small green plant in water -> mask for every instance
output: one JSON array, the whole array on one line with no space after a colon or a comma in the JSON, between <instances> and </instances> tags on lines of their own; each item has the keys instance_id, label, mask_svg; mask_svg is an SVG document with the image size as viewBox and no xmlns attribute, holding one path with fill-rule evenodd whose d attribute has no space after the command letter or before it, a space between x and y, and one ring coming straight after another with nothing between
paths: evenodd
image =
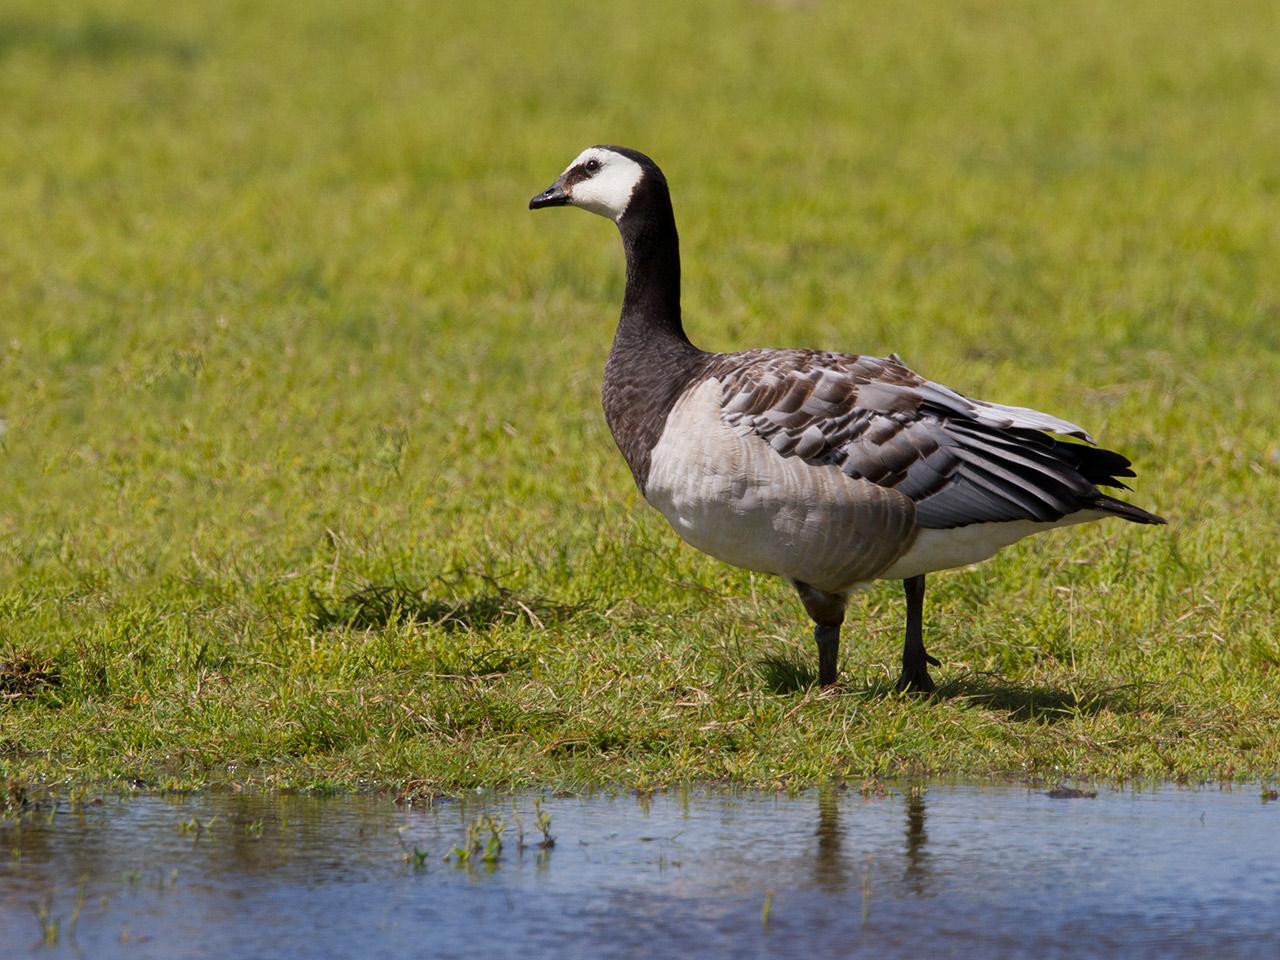
<instances>
[{"instance_id":1,"label":"small green plant in water","mask_svg":"<svg viewBox=\"0 0 1280 960\"><path fill-rule=\"evenodd\" d=\"M485 844L483 853L481 857L482 861L491 867L495 866L501 854L503 844L502 835L505 830L505 824L502 820L487 816L481 819L482 824L489 832L489 837Z\"/></svg>"},{"instance_id":2,"label":"small green plant in water","mask_svg":"<svg viewBox=\"0 0 1280 960\"><path fill-rule=\"evenodd\" d=\"M479 850L479 844L477 824L473 823L467 826L462 844L455 846L445 858L447 860L452 857L456 865L463 866L468 865L473 854Z\"/></svg>"},{"instance_id":3,"label":"small green plant in water","mask_svg":"<svg viewBox=\"0 0 1280 960\"><path fill-rule=\"evenodd\" d=\"M416 844L411 847L405 843L403 836L404 826L396 830L396 837L402 851L401 857L404 862L416 869L426 869L429 852L418 848Z\"/></svg>"},{"instance_id":4,"label":"small green plant in water","mask_svg":"<svg viewBox=\"0 0 1280 960\"><path fill-rule=\"evenodd\" d=\"M86 901L85 882L83 878L78 889L75 903L69 918L68 927L68 940L74 946L76 942L76 932L78 921Z\"/></svg>"},{"instance_id":5,"label":"small green plant in water","mask_svg":"<svg viewBox=\"0 0 1280 960\"><path fill-rule=\"evenodd\" d=\"M534 800L536 826L543 838L539 845L540 849L551 849L555 844L555 837L550 833L551 815L542 809L540 800Z\"/></svg>"},{"instance_id":6,"label":"small green plant in water","mask_svg":"<svg viewBox=\"0 0 1280 960\"><path fill-rule=\"evenodd\" d=\"M194 816L187 820L179 822L177 826L178 831L184 835L190 835L198 839L201 835L209 830L217 819L216 815L203 822Z\"/></svg>"},{"instance_id":7,"label":"small green plant in water","mask_svg":"<svg viewBox=\"0 0 1280 960\"><path fill-rule=\"evenodd\" d=\"M502 836L506 829L504 820L485 814L467 826L462 844L453 848L445 859L451 859L459 867L469 866L474 858L478 858L491 869L495 867L500 857L503 844Z\"/></svg>"},{"instance_id":8,"label":"small green plant in water","mask_svg":"<svg viewBox=\"0 0 1280 960\"><path fill-rule=\"evenodd\" d=\"M61 919L52 915L52 905L50 900L45 900L34 907L41 930L41 941L44 946L49 947L56 946L59 942L61 930Z\"/></svg>"}]
</instances>

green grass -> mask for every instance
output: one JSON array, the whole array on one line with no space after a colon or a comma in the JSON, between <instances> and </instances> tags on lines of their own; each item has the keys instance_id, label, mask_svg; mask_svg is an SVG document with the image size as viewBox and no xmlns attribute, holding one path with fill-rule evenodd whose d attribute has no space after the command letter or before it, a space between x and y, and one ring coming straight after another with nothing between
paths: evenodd
<instances>
[{"instance_id":1,"label":"green grass","mask_svg":"<svg viewBox=\"0 0 1280 960\"><path fill-rule=\"evenodd\" d=\"M702 3L252 4L9 0L0 22L0 773L13 795L35 782L421 787L710 779L759 784L917 771L1174 778L1267 778L1280 768L1280 579L1274 554L1280 522L1280 12L1275 3ZM686 323L696 343L720 350L772 343L902 355L916 368L971 395L1045 409L1081 423L1136 462L1136 502L1171 518L1167 529L1108 523L1019 544L988 564L932 578L925 624L941 693L931 700L893 695L903 616L899 584L883 584L851 603L836 694L814 689L810 629L789 588L697 555L640 501L602 422L597 387L620 297L623 258L611 225L573 210L530 214L524 206L583 146L604 140L650 151L669 173L683 235Z\"/></svg>"}]
</instances>

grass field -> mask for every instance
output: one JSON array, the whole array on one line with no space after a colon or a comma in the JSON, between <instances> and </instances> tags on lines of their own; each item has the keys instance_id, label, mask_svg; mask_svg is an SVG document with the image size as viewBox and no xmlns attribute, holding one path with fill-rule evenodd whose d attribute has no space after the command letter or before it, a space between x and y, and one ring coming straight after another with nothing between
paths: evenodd
<instances>
[{"instance_id":1,"label":"grass field","mask_svg":"<svg viewBox=\"0 0 1280 960\"><path fill-rule=\"evenodd\" d=\"M460 787L464 785L609 782L640 786L697 779L759 784L921 772L1127 778L1268 778L1280 770L1280 572L1280 8L1273 3L661 3L79 3L8 0L0 24L0 773L12 786L138 780L155 785ZM788 587L697 555L640 500L603 424L597 389L621 294L623 258L612 226L573 210L530 215L525 204L586 144L617 141L650 152L670 176L683 239L686 325L697 344L712 349L798 345L904 356L916 369L974 396L1041 408L1076 421L1136 461L1136 502L1171 518L1166 529L1107 523L1022 543L985 565L932 578L925 621L940 694L930 700L893 695L903 617L900 584L882 584L851 603L837 692L819 693L808 623Z\"/></svg>"}]
</instances>

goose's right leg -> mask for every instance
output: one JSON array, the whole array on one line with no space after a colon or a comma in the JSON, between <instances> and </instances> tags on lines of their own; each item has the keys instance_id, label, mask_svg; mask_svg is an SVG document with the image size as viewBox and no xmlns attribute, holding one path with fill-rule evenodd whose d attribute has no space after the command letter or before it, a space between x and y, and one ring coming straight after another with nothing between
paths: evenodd
<instances>
[{"instance_id":1,"label":"goose's right leg","mask_svg":"<svg viewBox=\"0 0 1280 960\"><path fill-rule=\"evenodd\" d=\"M827 593L800 581L793 581L807 612L815 624L814 634L819 656L819 685L827 687L836 683L840 630L844 618L847 597L842 594Z\"/></svg>"}]
</instances>

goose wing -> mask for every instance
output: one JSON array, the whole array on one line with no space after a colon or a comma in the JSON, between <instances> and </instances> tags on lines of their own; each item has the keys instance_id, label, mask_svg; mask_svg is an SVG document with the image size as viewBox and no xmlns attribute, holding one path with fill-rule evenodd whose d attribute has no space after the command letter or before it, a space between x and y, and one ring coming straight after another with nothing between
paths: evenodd
<instances>
[{"instance_id":1,"label":"goose wing","mask_svg":"<svg viewBox=\"0 0 1280 960\"><path fill-rule=\"evenodd\" d=\"M1054 521L1083 509L1108 509L1108 503L1126 506L1099 492L1098 485L1124 486L1117 477L1134 475L1126 458L1114 452L1052 438L1054 433L1094 442L1080 426L1034 410L973 400L911 372L897 357L882 358L793 350L766 350L726 356L715 374L723 383L722 417L735 431L765 440L780 457L795 457L815 465L836 465L847 475L901 491L916 504L916 523L925 528L949 528L978 523L1019 520Z\"/></svg>"}]
</instances>

